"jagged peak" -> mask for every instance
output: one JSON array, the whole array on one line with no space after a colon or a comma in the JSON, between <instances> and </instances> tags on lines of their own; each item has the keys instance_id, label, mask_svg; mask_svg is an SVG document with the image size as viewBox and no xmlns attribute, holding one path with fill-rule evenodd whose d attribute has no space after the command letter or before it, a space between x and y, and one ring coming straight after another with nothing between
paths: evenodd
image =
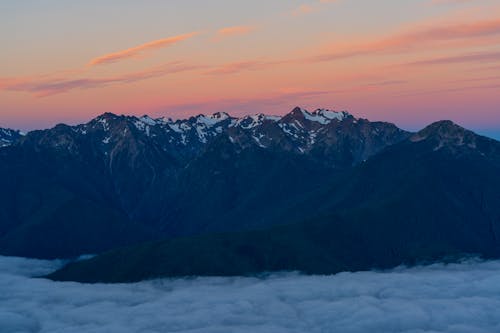
<instances>
[{"instance_id":1,"label":"jagged peak","mask_svg":"<svg viewBox=\"0 0 500 333\"><path fill-rule=\"evenodd\" d=\"M8 129L10 128L0 128L0 147L3 147L8 146L12 144L19 139L25 135L26 134L18 130Z\"/></svg>"},{"instance_id":2,"label":"jagged peak","mask_svg":"<svg viewBox=\"0 0 500 333\"><path fill-rule=\"evenodd\" d=\"M159 121L158 119L154 119L148 116L148 115L144 115L140 117L139 116L139 120L144 123L151 126L157 125L158 121Z\"/></svg>"},{"instance_id":3,"label":"jagged peak","mask_svg":"<svg viewBox=\"0 0 500 333\"><path fill-rule=\"evenodd\" d=\"M163 124L174 123L175 121L170 117L160 117L156 119L156 121L161 123Z\"/></svg>"},{"instance_id":4,"label":"jagged peak","mask_svg":"<svg viewBox=\"0 0 500 333\"><path fill-rule=\"evenodd\" d=\"M110 112L106 112L100 115L93 119L96 120L98 120L96 121L107 119L105 120L113 119L117 119L123 117L123 115L118 115L114 113Z\"/></svg>"},{"instance_id":5,"label":"jagged peak","mask_svg":"<svg viewBox=\"0 0 500 333\"><path fill-rule=\"evenodd\" d=\"M83 127L99 125L102 126L103 130L108 131L119 123L121 128L125 124L129 124L134 125L137 129L142 130L149 126L154 126L160 124L164 124L165 122L164 118L159 118L155 119L147 115L139 116L140 117L132 116L118 115L110 112L106 112L98 116L85 125Z\"/></svg>"},{"instance_id":6,"label":"jagged peak","mask_svg":"<svg viewBox=\"0 0 500 333\"><path fill-rule=\"evenodd\" d=\"M124 117L125 116L120 116L116 114L110 112L106 112L96 117L86 124L84 125L89 125L91 126L97 123L102 125L103 129L108 130L111 122L113 122Z\"/></svg>"},{"instance_id":7,"label":"jagged peak","mask_svg":"<svg viewBox=\"0 0 500 333\"><path fill-rule=\"evenodd\" d=\"M327 109L317 109L311 114L315 115L319 115L326 118L331 120L336 119L340 121L345 119L349 117L353 117L351 114L346 111L338 111Z\"/></svg>"},{"instance_id":8,"label":"jagged peak","mask_svg":"<svg viewBox=\"0 0 500 333\"><path fill-rule=\"evenodd\" d=\"M302 120L306 118L306 117L311 115L310 114L306 109L296 106L298 107L293 108L290 112L283 117L284 120L288 119L299 120L299 119Z\"/></svg>"},{"instance_id":9,"label":"jagged peak","mask_svg":"<svg viewBox=\"0 0 500 333\"><path fill-rule=\"evenodd\" d=\"M267 120L272 121L278 121L284 118L288 117L304 119L321 123L326 124L336 119L340 121L353 116L345 111L336 111L324 108L317 109L312 112L300 107L295 107L291 112L284 116L277 116L260 113L252 115L246 115L242 117L236 118L225 112L216 112L210 115L200 114L184 119L173 119L170 117L164 117L154 118L148 115L143 115L139 117L131 116L118 115L110 112L106 112L98 116L91 121L103 123L114 120L125 118L134 121L139 121L149 126L171 124L188 122L201 124L207 127L211 127L222 121L229 119L234 120L233 124L241 123L250 120L256 123L257 125Z\"/></svg>"},{"instance_id":10,"label":"jagged peak","mask_svg":"<svg viewBox=\"0 0 500 333\"><path fill-rule=\"evenodd\" d=\"M211 117L215 119L224 119L222 120L227 119L232 117L227 113L225 112L216 112L214 113L213 113Z\"/></svg>"},{"instance_id":11,"label":"jagged peak","mask_svg":"<svg viewBox=\"0 0 500 333\"><path fill-rule=\"evenodd\" d=\"M16 130L8 128L1 128L0 126L0 135L8 136L9 137L20 135L20 136L24 136L25 134L25 133L19 130Z\"/></svg>"},{"instance_id":12,"label":"jagged peak","mask_svg":"<svg viewBox=\"0 0 500 333\"><path fill-rule=\"evenodd\" d=\"M207 115L201 114L195 117L196 121L196 123L201 124L208 128L212 127L223 121L228 119L231 118L228 113L222 112L218 112L211 115L205 116Z\"/></svg>"},{"instance_id":13,"label":"jagged peak","mask_svg":"<svg viewBox=\"0 0 500 333\"><path fill-rule=\"evenodd\" d=\"M299 107L295 107L291 112L284 117L283 116L284 120L292 119L293 120L306 120L319 123L322 125L326 125L330 123L335 120L340 121L353 116L345 111L336 111L328 109L317 109L313 112L309 112L309 111L303 108Z\"/></svg>"},{"instance_id":14,"label":"jagged peak","mask_svg":"<svg viewBox=\"0 0 500 333\"><path fill-rule=\"evenodd\" d=\"M266 121L268 121L275 122L280 120L281 118L280 116L276 116L266 115L262 113L258 113L258 114L251 115L247 115L243 117L238 119L234 124L234 126L237 126L246 129L254 128L255 127L261 125Z\"/></svg>"}]
</instances>

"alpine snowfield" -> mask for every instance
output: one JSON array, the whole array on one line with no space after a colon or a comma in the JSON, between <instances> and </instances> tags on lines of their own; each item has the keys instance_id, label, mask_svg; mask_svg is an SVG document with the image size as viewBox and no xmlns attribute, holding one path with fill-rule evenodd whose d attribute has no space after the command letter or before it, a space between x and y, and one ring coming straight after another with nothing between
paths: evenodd
<instances>
[{"instance_id":1,"label":"alpine snowfield","mask_svg":"<svg viewBox=\"0 0 500 333\"><path fill-rule=\"evenodd\" d=\"M459 332L500 332L500 319L497 312L500 307L500 261L483 262L472 260L459 264L418 267L410 269L402 268L387 272L342 273L334 276L303 276L292 273L279 274L264 278L200 278L150 281L133 284L104 285L100 284L59 283L32 277L48 273L62 265L61 261L44 261L0 256L0 332L66 332L274 332Z\"/></svg>"}]
</instances>

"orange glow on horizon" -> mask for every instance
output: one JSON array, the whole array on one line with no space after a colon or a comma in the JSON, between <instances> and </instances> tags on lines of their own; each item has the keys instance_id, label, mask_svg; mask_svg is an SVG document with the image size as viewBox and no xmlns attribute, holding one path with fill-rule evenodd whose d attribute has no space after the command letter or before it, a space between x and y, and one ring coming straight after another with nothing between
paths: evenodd
<instances>
[{"instance_id":1,"label":"orange glow on horizon","mask_svg":"<svg viewBox=\"0 0 500 333\"><path fill-rule=\"evenodd\" d=\"M0 77L0 121L17 126L36 127L36 123L51 124L68 119L85 121L94 115L104 112L162 115L184 117L191 114L224 111L237 115L260 112L282 114L296 105L348 109L360 116L381 119L380 115L403 124L420 123L448 117L458 121L472 119L465 109L475 105L477 113L491 116L500 104L500 6L465 2L461 4L439 3L413 7L417 14L397 12L409 16L407 20L362 16L349 1L310 0L298 8L280 3L273 13L224 17L206 6L206 20L174 20L175 14L169 20L153 22L162 29L138 31L132 29L133 21L128 22L131 34L86 35L90 42L65 40L68 46L58 40L48 47L49 40L40 43L38 53L24 51L27 46L20 44L4 51L11 57L3 62L11 64ZM137 40L148 40L152 33L172 31L172 37L158 39L110 53L102 52L136 44ZM476 117L489 125L493 123L500 128L500 112L491 119ZM183 31L196 31L184 34L176 34Z\"/></svg>"}]
</instances>

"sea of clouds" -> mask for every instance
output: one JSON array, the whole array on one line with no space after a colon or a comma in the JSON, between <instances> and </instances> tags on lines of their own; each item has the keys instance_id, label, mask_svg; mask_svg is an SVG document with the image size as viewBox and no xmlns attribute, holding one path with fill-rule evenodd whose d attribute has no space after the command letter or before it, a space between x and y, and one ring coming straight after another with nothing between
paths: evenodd
<instances>
[{"instance_id":1,"label":"sea of clouds","mask_svg":"<svg viewBox=\"0 0 500 333\"><path fill-rule=\"evenodd\" d=\"M500 332L500 261L481 262L473 260L459 264L426 266L408 269L400 268L385 272L342 273L332 276L306 276L290 273L277 274L266 278L205 278L156 280L138 283L109 285L101 284L60 283L32 277L49 273L62 265L62 261L44 261L18 258L0 257L0 332L65 332L121 332L273 332L371 332L452 332L457 333Z\"/></svg>"}]
</instances>

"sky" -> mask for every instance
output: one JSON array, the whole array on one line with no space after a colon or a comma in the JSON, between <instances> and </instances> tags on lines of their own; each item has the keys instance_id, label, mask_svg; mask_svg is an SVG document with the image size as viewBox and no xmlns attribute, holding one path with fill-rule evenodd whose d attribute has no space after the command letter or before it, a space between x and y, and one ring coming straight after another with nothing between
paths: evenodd
<instances>
[{"instance_id":1,"label":"sky","mask_svg":"<svg viewBox=\"0 0 500 333\"><path fill-rule=\"evenodd\" d=\"M283 115L297 105L309 109L324 108L348 111L357 117L390 121L406 129L417 130L434 121L448 119L484 134L500 139L500 3L496 0L256 0L252 1L220 0L205 1L193 0L105 0L70 1L60 0L0 1L0 126L27 130L49 127L61 122L73 124L87 121L104 112L178 118L224 111L234 116L259 113Z\"/></svg>"},{"instance_id":2,"label":"sky","mask_svg":"<svg viewBox=\"0 0 500 333\"><path fill-rule=\"evenodd\" d=\"M22 258L0 257L0 332L74 333L87 332L99 333L130 332L190 332L216 333L223 332L246 333L308 333L332 332L355 333L373 332L396 333L438 332L445 333L476 333L499 332L498 310L500 306L500 261L483 262L471 260L458 264L422 266L411 268L400 267L391 271L345 273L329 276L305 276L294 273L282 273L263 278L238 277L218 278L164 279L130 284L89 284L54 282L48 280L29 277L47 274L61 266L60 261L44 261Z\"/></svg>"}]
</instances>

